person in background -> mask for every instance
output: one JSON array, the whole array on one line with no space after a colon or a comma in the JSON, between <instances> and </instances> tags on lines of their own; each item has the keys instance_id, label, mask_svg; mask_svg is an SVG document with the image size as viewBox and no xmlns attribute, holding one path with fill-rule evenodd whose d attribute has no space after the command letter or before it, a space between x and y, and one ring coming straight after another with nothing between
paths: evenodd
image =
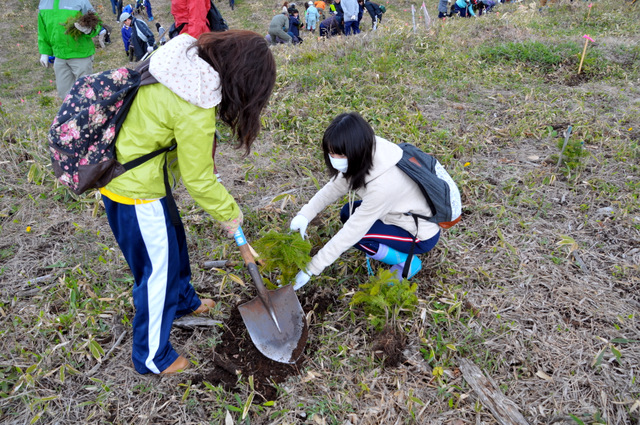
<instances>
[{"instance_id":1,"label":"person in background","mask_svg":"<svg viewBox=\"0 0 640 425\"><path fill-rule=\"evenodd\" d=\"M98 38L99 40L99 44L101 48L105 48L105 44L106 45L111 43L111 38L110 40L112 28L111 27L103 23L101 24L102 28L99 33Z\"/></svg>"},{"instance_id":2,"label":"person in background","mask_svg":"<svg viewBox=\"0 0 640 425\"><path fill-rule=\"evenodd\" d=\"M308 5L305 15L306 29L310 32L315 32L317 24L319 17L318 11L315 7L312 1L310 1L306 4Z\"/></svg>"},{"instance_id":3,"label":"person in background","mask_svg":"<svg viewBox=\"0 0 640 425\"><path fill-rule=\"evenodd\" d=\"M475 13L471 4L471 0L456 0L453 7L454 14L458 14L461 17L472 17L470 16L476 17Z\"/></svg>"},{"instance_id":4,"label":"person in background","mask_svg":"<svg viewBox=\"0 0 640 425\"><path fill-rule=\"evenodd\" d=\"M364 15L364 1L362 0L357 0L358 8L357 24L358 32L360 32L360 29L361 21Z\"/></svg>"},{"instance_id":5,"label":"person in background","mask_svg":"<svg viewBox=\"0 0 640 425\"><path fill-rule=\"evenodd\" d=\"M403 156L403 150L395 144L376 135L371 127L359 114L353 112L338 115L325 131L322 142L325 163L330 176L329 182L313 196L290 223L290 229L301 233L304 239L309 222L328 205L348 195L350 201L343 206L339 216L344 225L313 257L304 270L298 273L294 286L296 290L305 285L312 275L318 275L344 252L353 246L365 253L367 257L391 265L391 271L400 278L413 243L413 235L417 236L414 254L429 252L436 244L441 233L438 224L422 221L417 228L414 218L404 213L411 212L429 217L433 214L419 186L396 165ZM412 256L407 279L413 277L423 266L418 256ZM360 201L353 201L356 195L360 197Z\"/></svg>"},{"instance_id":6,"label":"person in background","mask_svg":"<svg viewBox=\"0 0 640 425\"><path fill-rule=\"evenodd\" d=\"M232 11L234 10L235 4L235 0L229 0L229 5Z\"/></svg>"},{"instance_id":7,"label":"person in background","mask_svg":"<svg viewBox=\"0 0 640 425\"><path fill-rule=\"evenodd\" d=\"M116 17L116 19L118 15L116 15L117 11L117 6L118 0L111 0L112 9L112 13L117 16Z\"/></svg>"},{"instance_id":8,"label":"person in background","mask_svg":"<svg viewBox=\"0 0 640 425\"><path fill-rule=\"evenodd\" d=\"M289 21L287 13L280 13L273 17L270 23L268 33L270 38L269 39L271 45L274 45L278 43L277 38L283 40L286 44L290 44L292 40L291 36L287 32L289 28Z\"/></svg>"},{"instance_id":9,"label":"person in background","mask_svg":"<svg viewBox=\"0 0 640 425\"><path fill-rule=\"evenodd\" d=\"M439 19L443 19L449 16L449 4L452 0L439 0L438 7L438 17Z\"/></svg>"},{"instance_id":10,"label":"person in background","mask_svg":"<svg viewBox=\"0 0 640 425\"><path fill-rule=\"evenodd\" d=\"M325 18L325 13L326 3L322 0L316 0L314 3L314 8L315 6L317 10L319 15L318 21L326 19Z\"/></svg>"},{"instance_id":11,"label":"person in background","mask_svg":"<svg viewBox=\"0 0 640 425\"><path fill-rule=\"evenodd\" d=\"M302 25L299 19L299 13L297 9L289 9L289 29L288 34L291 36L293 44L298 44L303 41L300 37L299 30Z\"/></svg>"},{"instance_id":12,"label":"person in background","mask_svg":"<svg viewBox=\"0 0 640 425\"><path fill-rule=\"evenodd\" d=\"M53 67L56 79L56 85L58 96L64 98L78 78L93 73L93 56L95 52L95 46L92 38L99 34L102 28L99 24L94 28L87 28L82 26L77 22L73 25L82 34L77 38L66 33L65 24L68 18L77 16L78 12L84 14L95 11L89 0L40 0L38 14L38 48L40 55L40 64L45 68L49 66L49 56L55 56Z\"/></svg>"},{"instance_id":13,"label":"person in background","mask_svg":"<svg viewBox=\"0 0 640 425\"><path fill-rule=\"evenodd\" d=\"M123 42L125 46L125 50L130 56L130 60L140 61L144 55L153 51L155 44L155 39L153 34L145 22L136 18L127 12L123 12L120 18L120 20L123 24L122 32ZM131 51L133 51L133 60L131 57Z\"/></svg>"},{"instance_id":14,"label":"person in background","mask_svg":"<svg viewBox=\"0 0 640 425\"><path fill-rule=\"evenodd\" d=\"M372 20L372 30L377 30L377 25L381 22L383 13L380 7L377 3L372 2L368 0L360 0L361 3L363 3L365 8L369 14Z\"/></svg>"},{"instance_id":15,"label":"person in background","mask_svg":"<svg viewBox=\"0 0 640 425\"><path fill-rule=\"evenodd\" d=\"M357 0L341 0L342 9L344 14L344 31L345 35L356 34L360 32L358 25L357 18L359 11Z\"/></svg>"},{"instance_id":16,"label":"person in background","mask_svg":"<svg viewBox=\"0 0 640 425\"><path fill-rule=\"evenodd\" d=\"M319 26L319 35L322 37L326 37L328 38L332 36L339 35L342 31L342 30L336 16L331 14L329 17L321 22Z\"/></svg>"},{"instance_id":17,"label":"person in background","mask_svg":"<svg viewBox=\"0 0 640 425\"><path fill-rule=\"evenodd\" d=\"M130 24L132 22L128 19L130 15L124 11L119 19L126 18L122 24L121 31L121 35L123 42L125 53L128 57L130 61L134 61L134 51L133 47L131 43L131 38L133 30Z\"/></svg>"},{"instance_id":18,"label":"person in background","mask_svg":"<svg viewBox=\"0 0 640 425\"><path fill-rule=\"evenodd\" d=\"M123 11L123 0L116 0L116 16L115 20L118 22L119 22L119 18Z\"/></svg>"},{"instance_id":19,"label":"person in background","mask_svg":"<svg viewBox=\"0 0 640 425\"><path fill-rule=\"evenodd\" d=\"M339 24L343 29L344 27L344 12L342 8L341 0L334 0L333 7L335 10L335 15Z\"/></svg>"},{"instance_id":20,"label":"person in background","mask_svg":"<svg viewBox=\"0 0 640 425\"><path fill-rule=\"evenodd\" d=\"M133 10L134 10L132 5L130 4L128 4L122 8L122 13L127 13L131 15L133 15Z\"/></svg>"},{"instance_id":21,"label":"person in background","mask_svg":"<svg viewBox=\"0 0 640 425\"><path fill-rule=\"evenodd\" d=\"M145 7L149 22L154 20L153 12L152 14L152 8L150 0L144 0L144 7Z\"/></svg>"},{"instance_id":22,"label":"person in background","mask_svg":"<svg viewBox=\"0 0 640 425\"><path fill-rule=\"evenodd\" d=\"M160 46L165 44L167 41L167 37L166 32L164 28L159 22L156 22L155 25L158 33L158 37L159 39L158 43Z\"/></svg>"},{"instance_id":23,"label":"person in background","mask_svg":"<svg viewBox=\"0 0 640 425\"><path fill-rule=\"evenodd\" d=\"M288 14L289 4L286 0L281 7L281 12L285 14Z\"/></svg>"},{"instance_id":24,"label":"person in background","mask_svg":"<svg viewBox=\"0 0 640 425\"><path fill-rule=\"evenodd\" d=\"M174 18L176 28L184 24L180 31L180 35L186 33L197 39L201 34L212 31L208 26L207 17L211 4L211 0L171 0L171 13Z\"/></svg>"},{"instance_id":25,"label":"person in background","mask_svg":"<svg viewBox=\"0 0 640 425\"><path fill-rule=\"evenodd\" d=\"M134 277L133 296L135 311L133 322L132 360L137 373L171 374L189 367L189 360L176 351L169 340L173 320L185 315L207 313L216 303L211 299L200 299L191 282L191 271L185 231L176 206L168 202L163 169L167 168L167 175L176 183L181 180L194 201L220 223L225 236L231 238L242 224L243 215L236 201L214 176L211 152L218 118L228 125L241 148L248 154L261 129L260 115L269 100L276 78L276 63L263 37L250 31L230 30L202 34L197 40L188 34L182 34L170 40L149 59L149 72L158 82L140 87L115 142L117 157L126 162L152 151L176 145L174 150L151 160L115 178L100 190L109 224Z\"/></svg>"}]
</instances>

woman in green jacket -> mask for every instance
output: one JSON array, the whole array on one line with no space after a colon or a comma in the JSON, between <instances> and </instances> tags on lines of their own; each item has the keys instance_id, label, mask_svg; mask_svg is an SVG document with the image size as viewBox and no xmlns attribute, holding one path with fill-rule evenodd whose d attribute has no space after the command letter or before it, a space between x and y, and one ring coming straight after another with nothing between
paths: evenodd
<instances>
[{"instance_id":1,"label":"woman in green jacket","mask_svg":"<svg viewBox=\"0 0 640 425\"><path fill-rule=\"evenodd\" d=\"M260 130L260 113L267 103L275 83L275 61L264 38L250 31L232 30L202 34L197 40L185 33L171 40L150 57L149 70L158 83L142 86L136 96L116 140L116 155L123 163L153 151L176 144L175 150L150 160L114 179L101 190L110 225L134 276L133 299L136 311L133 323L133 362L138 373L171 373L184 369L190 363L173 349L168 339L173 319L192 313L204 313L215 304L212 300L200 300L190 281L190 267L184 230L174 206L167 202L164 174L165 164L169 164L168 176L182 180L189 193L200 206L221 224L227 236L231 238L242 222L242 214L236 202L215 177L212 153L217 116L229 125L238 140L238 146L248 153Z\"/></svg>"},{"instance_id":2,"label":"woman in green jacket","mask_svg":"<svg viewBox=\"0 0 640 425\"><path fill-rule=\"evenodd\" d=\"M93 67L93 56L95 52L95 46L92 38L100 33L101 28L100 24L93 28L84 27L76 22L75 27L81 34L77 37L67 34L65 24L67 19L80 13L84 15L95 10L88 0L40 0L38 18L38 46L41 66L48 67L49 56L55 56L54 69L58 94L62 99L66 96L74 83L79 77L91 74Z\"/></svg>"}]
</instances>

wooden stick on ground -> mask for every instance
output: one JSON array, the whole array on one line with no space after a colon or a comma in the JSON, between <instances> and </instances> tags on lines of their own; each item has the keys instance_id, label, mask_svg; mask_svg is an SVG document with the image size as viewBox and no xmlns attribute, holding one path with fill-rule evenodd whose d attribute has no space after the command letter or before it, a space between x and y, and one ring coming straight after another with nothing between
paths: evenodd
<instances>
[{"instance_id":1,"label":"wooden stick on ground","mask_svg":"<svg viewBox=\"0 0 640 425\"><path fill-rule=\"evenodd\" d=\"M187 315L173 321L173 325L183 328L208 327L212 327L217 326L223 323L222 321L212 319L208 317L196 316L191 315Z\"/></svg>"},{"instance_id":2,"label":"wooden stick on ground","mask_svg":"<svg viewBox=\"0 0 640 425\"><path fill-rule=\"evenodd\" d=\"M490 378L487 378L480 368L470 361L464 358L460 360L460 369L465 380L477 394L482 405L489 409L499 424L504 425L528 425L528 423L519 411L514 402L507 398Z\"/></svg>"}]
</instances>

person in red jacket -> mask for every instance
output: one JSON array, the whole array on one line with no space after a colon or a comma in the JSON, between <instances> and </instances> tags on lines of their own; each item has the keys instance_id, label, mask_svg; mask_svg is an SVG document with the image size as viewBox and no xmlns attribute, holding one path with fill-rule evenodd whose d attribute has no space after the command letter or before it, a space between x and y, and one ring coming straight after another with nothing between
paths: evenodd
<instances>
[{"instance_id":1,"label":"person in red jacket","mask_svg":"<svg viewBox=\"0 0 640 425\"><path fill-rule=\"evenodd\" d=\"M177 28L184 23L184 27L180 30L180 34L186 33L197 39L202 34L211 31L207 23L207 15L211 4L210 0L172 0L171 5L171 13L175 20L175 27Z\"/></svg>"}]
</instances>

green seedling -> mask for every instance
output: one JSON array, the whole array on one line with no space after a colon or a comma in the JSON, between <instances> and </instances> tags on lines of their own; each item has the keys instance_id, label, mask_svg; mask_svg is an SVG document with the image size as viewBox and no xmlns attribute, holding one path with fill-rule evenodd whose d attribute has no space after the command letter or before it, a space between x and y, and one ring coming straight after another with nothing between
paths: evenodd
<instances>
[{"instance_id":1,"label":"green seedling","mask_svg":"<svg viewBox=\"0 0 640 425\"><path fill-rule=\"evenodd\" d=\"M417 284L411 283L405 279L401 281L390 270L379 269L377 275L371 276L368 282L359 286L360 290L355 293L350 303L351 308L362 304L370 325L377 330L381 330L388 324L395 324L398 318L402 312L410 312L414 310L418 302L416 294Z\"/></svg>"},{"instance_id":2,"label":"green seedling","mask_svg":"<svg viewBox=\"0 0 640 425\"><path fill-rule=\"evenodd\" d=\"M253 245L263 262L262 271L269 273L274 275L281 285L285 285L292 282L299 270L305 269L311 258L309 254L311 249L311 242L302 239L299 233L289 234L285 234L275 231L271 231L265 235L254 243Z\"/></svg>"}]
</instances>

